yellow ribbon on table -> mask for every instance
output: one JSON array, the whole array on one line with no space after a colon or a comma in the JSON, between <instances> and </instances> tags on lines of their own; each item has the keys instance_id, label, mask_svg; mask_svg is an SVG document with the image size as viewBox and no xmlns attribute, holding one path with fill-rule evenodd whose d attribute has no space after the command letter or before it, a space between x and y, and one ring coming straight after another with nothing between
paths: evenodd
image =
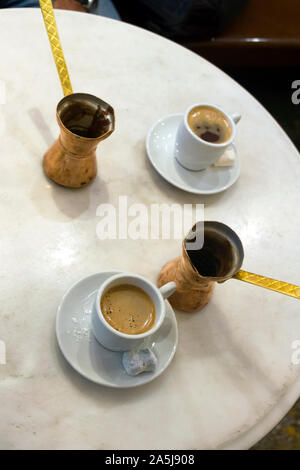
<instances>
[{"instance_id":1,"label":"yellow ribbon on table","mask_svg":"<svg viewBox=\"0 0 300 470\"><path fill-rule=\"evenodd\" d=\"M61 83L64 95L65 96L73 93L72 87L68 71L63 52L58 32L55 18L51 0L39 0L40 5L49 41L51 46L52 52L59 76Z\"/></svg>"}]
</instances>

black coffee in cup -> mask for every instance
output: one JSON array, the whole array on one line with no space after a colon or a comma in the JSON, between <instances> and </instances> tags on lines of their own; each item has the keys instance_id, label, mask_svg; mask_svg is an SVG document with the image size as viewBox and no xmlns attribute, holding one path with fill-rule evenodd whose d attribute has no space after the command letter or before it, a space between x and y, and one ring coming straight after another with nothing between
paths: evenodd
<instances>
[{"instance_id":1,"label":"black coffee in cup","mask_svg":"<svg viewBox=\"0 0 300 470\"><path fill-rule=\"evenodd\" d=\"M222 112L215 108L208 106L199 106L192 109L188 115L188 124L193 133L204 141L217 144L224 143L230 139L232 134L232 130L230 122L226 116Z\"/></svg>"}]
</instances>

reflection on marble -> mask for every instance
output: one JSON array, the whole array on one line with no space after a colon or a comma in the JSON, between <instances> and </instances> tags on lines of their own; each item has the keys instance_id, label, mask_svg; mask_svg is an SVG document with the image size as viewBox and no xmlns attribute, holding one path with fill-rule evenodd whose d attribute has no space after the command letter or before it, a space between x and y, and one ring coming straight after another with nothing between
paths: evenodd
<instances>
[{"instance_id":1,"label":"reflection on marble","mask_svg":"<svg viewBox=\"0 0 300 470\"><path fill-rule=\"evenodd\" d=\"M274 120L249 94L216 68L187 50L159 37L123 23L80 13L57 11L56 16L74 90L92 93L112 104L116 113L116 131L98 150L98 177L91 186L80 191L58 188L44 177L41 162L50 140L59 134L54 111L62 94L39 9L0 11L0 43L8 46L3 50L1 78L6 86L6 105L0 105L6 128L1 140L0 204L1 235L0 339L6 342L7 365L0 365L0 449L28 449L173 448L243 448L252 446L279 421L299 395L300 365L291 365L291 343L300 337L299 301L233 280L217 286L212 301L201 313L185 314L178 312L179 342L177 353L170 367L156 380L137 389L113 390L92 384L74 372L63 358L56 344L54 325L57 307L65 291L80 278L102 270L131 270L155 280L162 265L182 251L178 241L99 240L96 235L98 205L105 202L116 204L120 195L128 195L129 202L154 203L205 203L206 220L219 220L232 227L243 241L245 253L244 269L299 284L299 242L300 170L298 153ZM222 194L203 197L185 193L166 183L152 168L145 155L145 137L151 124L164 115L184 111L189 104L202 101L216 103L230 112L239 111L244 117L239 124L236 142L241 159L241 175L235 185Z\"/></svg>"}]
</instances>

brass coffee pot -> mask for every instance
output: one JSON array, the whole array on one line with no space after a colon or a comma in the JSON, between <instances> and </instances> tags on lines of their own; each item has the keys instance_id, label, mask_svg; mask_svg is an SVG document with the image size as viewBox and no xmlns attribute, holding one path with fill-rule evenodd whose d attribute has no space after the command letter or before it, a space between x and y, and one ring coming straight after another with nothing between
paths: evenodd
<instances>
[{"instance_id":1,"label":"brass coffee pot","mask_svg":"<svg viewBox=\"0 0 300 470\"><path fill-rule=\"evenodd\" d=\"M182 242L182 256L169 261L160 271L158 282L159 287L168 282L175 281L178 289L168 299L174 308L188 312L198 311L205 307L211 299L216 282L221 283L231 278L237 279L285 294L300 299L300 286L287 283L244 271L240 269L244 258L243 246L237 234L229 227L223 223L212 221L206 221L195 224Z\"/></svg>"},{"instance_id":2,"label":"brass coffee pot","mask_svg":"<svg viewBox=\"0 0 300 470\"><path fill-rule=\"evenodd\" d=\"M47 176L60 185L73 188L85 187L92 182L96 175L97 169L96 156L95 152L99 142L105 139L113 132L115 125L114 109L104 101L97 97L86 93L73 93L72 87L58 32L51 0L39 0L42 14L53 56L65 97L58 103L56 115L61 132L59 137L46 153L43 160L43 169Z\"/></svg>"},{"instance_id":3,"label":"brass coffee pot","mask_svg":"<svg viewBox=\"0 0 300 470\"><path fill-rule=\"evenodd\" d=\"M96 149L99 143L106 138L113 132L115 125L114 109L108 104L95 96L85 93L72 93L65 97L58 103L56 113L57 121L60 127L60 136L54 143L46 153L43 160L43 167L44 171L48 177L60 185L73 188L78 188L85 187L93 181L97 172Z\"/></svg>"}]
</instances>

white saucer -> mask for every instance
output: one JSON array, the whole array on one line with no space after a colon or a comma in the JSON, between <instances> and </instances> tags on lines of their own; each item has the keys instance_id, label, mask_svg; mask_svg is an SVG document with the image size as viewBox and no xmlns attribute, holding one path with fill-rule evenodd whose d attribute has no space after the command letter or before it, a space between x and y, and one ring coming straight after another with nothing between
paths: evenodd
<instances>
[{"instance_id":1,"label":"white saucer","mask_svg":"<svg viewBox=\"0 0 300 470\"><path fill-rule=\"evenodd\" d=\"M91 314L96 292L104 281L111 276L120 272L118 271L106 271L89 276L78 282L66 292L58 308L56 320L56 333L59 346L65 358L76 371L86 378L98 384L119 388L135 387L149 382L156 378L166 369L173 359L178 344L178 333L177 324L174 312L168 301L166 301L166 318L160 329L153 337L152 349L158 360L156 371L143 373L134 377L127 375L121 363L122 353L109 351L100 345L95 338L91 330Z\"/></svg>"},{"instance_id":2,"label":"white saucer","mask_svg":"<svg viewBox=\"0 0 300 470\"><path fill-rule=\"evenodd\" d=\"M199 171L190 171L184 168L178 163L173 154L175 141L176 132L183 115L181 114L172 114L158 120L149 131L147 137L146 146L148 157L156 171L166 180L173 185L185 191L195 194L213 194L221 192L227 189L235 183L239 176L240 172L240 166L239 157L237 152L235 146L231 146L235 152L235 161L232 166L222 167L212 166L205 170Z\"/></svg>"}]
</instances>

